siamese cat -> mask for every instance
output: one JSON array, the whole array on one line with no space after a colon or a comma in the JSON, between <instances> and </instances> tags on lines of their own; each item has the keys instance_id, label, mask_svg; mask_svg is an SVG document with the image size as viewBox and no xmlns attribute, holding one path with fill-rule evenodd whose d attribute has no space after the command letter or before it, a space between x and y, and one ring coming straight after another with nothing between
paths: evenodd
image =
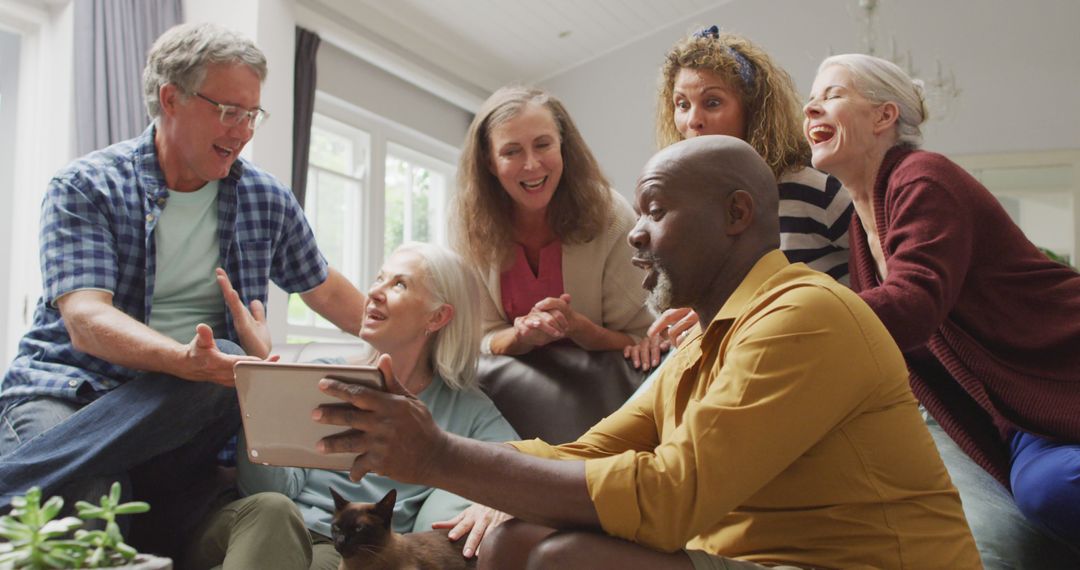
<instances>
[{"instance_id":1,"label":"siamese cat","mask_svg":"<svg viewBox=\"0 0 1080 570\"><path fill-rule=\"evenodd\" d=\"M447 538L448 530L444 530L399 534L392 530L391 522L396 498L396 490L392 489L377 503L348 502L331 488L335 509L331 527L334 548L344 557L338 570L440 570L471 569L476 567L476 558L465 559L462 553L465 541L452 542Z\"/></svg>"}]
</instances>

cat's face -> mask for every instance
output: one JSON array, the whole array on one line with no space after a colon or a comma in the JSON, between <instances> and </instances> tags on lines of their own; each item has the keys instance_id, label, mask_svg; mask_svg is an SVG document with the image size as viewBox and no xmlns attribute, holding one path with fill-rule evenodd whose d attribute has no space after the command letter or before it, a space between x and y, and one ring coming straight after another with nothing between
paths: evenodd
<instances>
[{"instance_id":1,"label":"cat's face","mask_svg":"<svg viewBox=\"0 0 1080 570\"><path fill-rule=\"evenodd\" d=\"M350 503L331 488L330 490L335 502L335 512L331 526L331 531L334 547L346 559L367 552L376 553L386 542L391 533L391 523L394 505L396 501L396 490L391 489L387 495L377 503Z\"/></svg>"}]
</instances>

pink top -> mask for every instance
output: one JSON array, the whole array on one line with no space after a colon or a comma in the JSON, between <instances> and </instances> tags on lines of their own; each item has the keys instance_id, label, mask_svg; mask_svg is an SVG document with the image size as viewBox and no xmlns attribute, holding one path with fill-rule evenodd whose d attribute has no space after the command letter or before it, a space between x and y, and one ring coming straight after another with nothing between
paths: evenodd
<instances>
[{"instance_id":1,"label":"pink top","mask_svg":"<svg viewBox=\"0 0 1080 570\"><path fill-rule=\"evenodd\" d=\"M561 242L556 240L541 249L538 269L538 273L534 274L527 260L523 246L515 242L515 259L512 266L500 274L501 297L503 306L509 321L528 314L536 303L548 297L558 297L565 292L562 271L562 251Z\"/></svg>"}]
</instances>

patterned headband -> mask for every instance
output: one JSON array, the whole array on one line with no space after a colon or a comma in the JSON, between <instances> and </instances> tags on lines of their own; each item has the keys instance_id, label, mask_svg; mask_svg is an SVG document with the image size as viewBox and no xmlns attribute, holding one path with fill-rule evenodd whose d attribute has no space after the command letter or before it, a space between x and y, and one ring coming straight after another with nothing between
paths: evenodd
<instances>
[{"instance_id":1,"label":"patterned headband","mask_svg":"<svg viewBox=\"0 0 1080 570\"><path fill-rule=\"evenodd\" d=\"M730 46L724 45L722 46L737 63L737 73L748 88L754 86L755 73L755 69L752 63L742 54ZM714 25L694 33L693 36L699 38L706 38L719 39L719 30L718 26Z\"/></svg>"}]
</instances>

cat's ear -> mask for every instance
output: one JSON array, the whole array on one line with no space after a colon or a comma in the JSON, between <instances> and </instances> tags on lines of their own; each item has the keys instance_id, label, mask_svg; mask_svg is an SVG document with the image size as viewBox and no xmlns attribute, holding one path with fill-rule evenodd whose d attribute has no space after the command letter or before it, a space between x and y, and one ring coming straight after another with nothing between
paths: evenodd
<instances>
[{"instance_id":1,"label":"cat's ear","mask_svg":"<svg viewBox=\"0 0 1080 570\"><path fill-rule=\"evenodd\" d=\"M334 501L336 511L340 511L347 507L349 503L349 501L342 497L334 488L330 487L329 489Z\"/></svg>"},{"instance_id":2,"label":"cat's ear","mask_svg":"<svg viewBox=\"0 0 1080 570\"><path fill-rule=\"evenodd\" d=\"M393 509L396 502L396 489L391 488L387 494L376 504L376 511L384 520L389 521L391 518L393 513Z\"/></svg>"}]
</instances>

